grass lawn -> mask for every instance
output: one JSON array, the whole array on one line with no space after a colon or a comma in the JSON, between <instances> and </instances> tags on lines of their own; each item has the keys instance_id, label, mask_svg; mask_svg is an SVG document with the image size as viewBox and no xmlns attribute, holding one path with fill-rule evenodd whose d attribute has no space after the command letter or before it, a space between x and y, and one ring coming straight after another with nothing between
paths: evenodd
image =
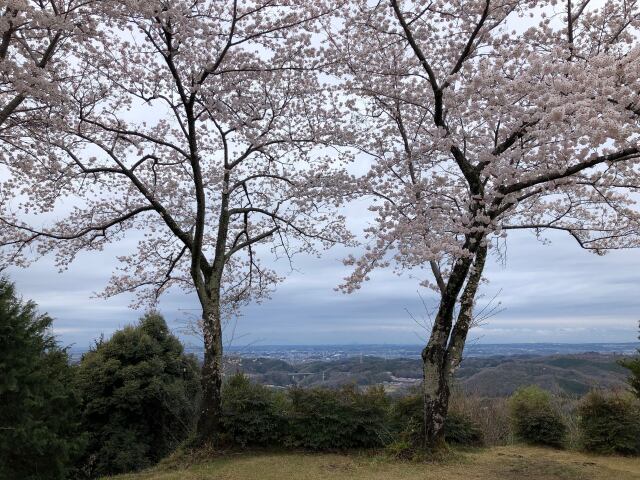
<instances>
[{"instance_id":1,"label":"grass lawn","mask_svg":"<svg viewBox=\"0 0 640 480\"><path fill-rule=\"evenodd\" d=\"M111 478L121 480L296 480L330 479L335 480L418 480L475 480L479 479L496 480L522 480L526 479L545 480L559 479L576 480L640 480L640 459L634 458L591 456L579 453L521 446L507 446L453 454L451 459L442 463L422 464L390 460L382 456L362 455L257 452L234 454L190 464L184 461L166 461L153 469L137 474L125 475Z\"/></svg>"}]
</instances>

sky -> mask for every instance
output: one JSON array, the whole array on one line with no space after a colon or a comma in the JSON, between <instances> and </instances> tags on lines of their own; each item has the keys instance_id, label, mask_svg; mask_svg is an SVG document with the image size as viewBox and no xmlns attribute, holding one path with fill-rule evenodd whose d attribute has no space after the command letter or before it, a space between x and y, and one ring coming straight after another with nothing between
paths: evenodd
<instances>
[{"instance_id":1,"label":"sky","mask_svg":"<svg viewBox=\"0 0 640 480\"><path fill-rule=\"evenodd\" d=\"M580 249L568 235L557 232L549 233L550 245L542 245L529 231L509 234L505 261L490 260L478 305L481 309L491 298L500 303L495 314L470 332L470 341L480 343L560 342L564 343L623 342L636 341L640 316L640 250L613 251L601 257ZM295 271L289 272L288 265L274 265L282 273L288 273L286 280L280 284L271 299L245 308L225 329L226 345L323 344L416 344L425 342L427 311L437 307L434 293L418 287L421 271L398 276L388 270L375 271L359 291L349 295L334 291L349 271L340 260L359 249L335 248L324 253L321 258L298 256L295 260ZM116 256L133 250L132 241L106 247L104 251L80 254L67 271L59 273L51 258L44 258L26 269L8 268L8 274L24 297L35 301L54 318L54 330L62 344L84 348L103 333L108 336L115 330L133 322L145 312L129 308L132 297L124 295L106 300L94 297L106 284L116 264ZM199 313L196 297L172 290L162 298L159 307L172 329L188 343L198 344L201 340L183 333ZM361 231L368 219L365 207L355 204L348 213L353 231ZM517 27L524 28L530 23L520 21Z\"/></svg>"},{"instance_id":2,"label":"sky","mask_svg":"<svg viewBox=\"0 0 640 480\"><path fill-rule=\"evenodd\" d=\"M512 343L545 342L558 343L633 342L637 339L640 314L640 250L615 251L600 257L582 250L567 236L551 234L551 245L543 245L530 233L509 234L506 258L499 262L494 258L489 262L479 304L480 309L494 298L492 305L499 303L496 314L470 332L470 341L478 343ZM429 321L425 310L433 310L437 305L433 293L418 286L420 271L399 276L388 270L377 270L358 292L347 295L334 290L349 271L340 261L349 253L357 253L357 249L335 248L324 253L321 257L296 257L293 271L283 264L274 265L282 272L289 274L270 299L258 305L250 305L225 328L225 345L345 344L421 344L427 338L424 323ZM59 273L48 257L25 269L10 269L8 273L23 297L35 300L41 309L54 317L54 331L62 344L84 348L102 333L108 337L113 331L135 321L144 311L129 308L131 297L124 295L106 300L93 296L104 287L115 263L115 257L129 248L125 243L106 248L103 252L81 254L66 272ZM198 345L199 339L186 334L187 326L199 315L196 297L177 291L167 293L158 306L172 328L187 344Z\"/></svg>"}]
</instances>

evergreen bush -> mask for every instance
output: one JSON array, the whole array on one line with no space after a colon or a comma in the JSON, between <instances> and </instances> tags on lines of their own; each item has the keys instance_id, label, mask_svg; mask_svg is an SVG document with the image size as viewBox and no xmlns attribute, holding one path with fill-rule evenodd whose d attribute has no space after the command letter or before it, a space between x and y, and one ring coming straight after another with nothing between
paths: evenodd
<instances>
[{"instance_id":1,"label":"evergreen bush","mask_svg":"<svg viewBox=\"0 0 640 480\"><path fill-rule=\"evenodd\" d=\"M240 446L277 444L281 442L285 434L286 421L284 417L283 396L262 385L253 383L244 375L239 373L232 376L225 384L222 391L223 415L222 424L229 441Z\"/></svg>"},{"instance_id":2,"label":"evergreen bush","mask_svg":"<svg viewBox=\"0 0 640 480\"><path fill-rule=\"evenodd\" d=\"M36 303L23 301L17 297L13 284L0 276L0 479L43 480L65 479L84 446L84 437L79 430L79 401L73 390L73 373L66 350L59 347L51 331L52 318L38 314Z\"/></svg>"},{"instance_id":3,"label":"evergreen bush","mask_svg":"<svg viewBox=\"0 0 640 480\"><path fill-rule=\"evenodd\" d=\"M465 446L481 446L484 442L482 430L475 422L466 415L455 412L449 412L445 422L445 439L447 443Z\"/></svg>"},{"instance_id":4,"label":"evergreen bush","mask_svg":"<svg viewBox=\"0 0 640 480\"><path fill-rule=\"evenodd\" d=\"M166 322L159 314L153 312L143 316L136 326L128 326L118 331L107 341L100 340L93 349L84 355L78 368L77 385L83 401L83 426L89 434L89 445L82 464L83 470L88 477L102 476L137 470L153 464L165 456L190 434L194 423L199 389L198 366L195 358L184 353L182 344L168 329Z\"/></svg>"},{"instance_id":5,"label":"evergreen bush","mask_svg":"<svg viewBox=\"0 0 640 480\"><path fill-rule=\"evenodd\" d=\"M522 441L532 444L559 447L563 446L567 430L561 415L553 405L549 393L536 386L528 386L516 391L509 400L510 417L515 436Z\"/></svg>"},{"instance_id":6,"label":"evergreen bush","mask_svg":"<svg viewBox=\"0 0 640 480\"><path fill-rule=\"evenodd\" d=\"M636 357L620 360L619 364L629 370L630 374L628 378L628 382L633 391L638 399L640 399L640 348L638 348ZM640 339L640 336L637 338Z\"/></svg>"},{"instance_id":7,"label":"evergreen bush","mask_svg":"<svg viewBox=\"0 0 640 480\"><path fill-rule=\"evenodd\" d=\"M423 422L423 397L419 394L410 394L399 398L394 401L391 408L391 417L390 424L395 440L401 445L419 446L422 442Z\"/></svg>"},{"instance_id":8,"label":"evergreen bush","mask_svg":"<svg viewBox=\"0 0 640 480\"><path fill-rule=\"evenodd\" d=\"M400 398L395 401L391 410L391 428L396 438L401 442L416 446L421 444L423 427L423 400L421 394L412 394ZM465 446L479 446L483 444L483 432L476 422L472 420L468 414L452 410L448 413L445 423L445 441L450 444Z\"/></svg>"},{"instance_id":9,"label":"evergreen bush","mask_svg":"<svg viewBox=\"0 0 640 480\"><path fill-rule=\"evenodd\" d=\"M585 396L582 400L578 409L582 445L585 450L598 453L611 454L615 453L629 455L635 455L640 454L640 407L637 401L627 394L615 393L606 393L594 391Z\"/></svg>"},{"instance_id":10,"label":"evergreen bush","mask_svg":"<svg viewBox=\"0 0 640 480\"><path fill-rule=\"evenodd\" d=\"M382 387L373 387L361 393L355 386L347 386L339 390L294 388L289 390L288 395L289 402L287 415L289 422L286 444L290 446L319 450L334 450L377 447L383 445L388 437L387 416L389 403Z\"/></svg>"}]
</instances>

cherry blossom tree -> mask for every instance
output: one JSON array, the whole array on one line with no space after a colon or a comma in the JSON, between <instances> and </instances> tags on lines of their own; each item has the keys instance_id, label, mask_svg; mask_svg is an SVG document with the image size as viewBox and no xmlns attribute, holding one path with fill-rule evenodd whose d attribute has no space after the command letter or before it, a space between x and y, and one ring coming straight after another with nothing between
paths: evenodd
<instances>
[{"instance_id":1,"label":"cherry blossom tree","mask_svg":"<svg viewBox=\"0 0 640 480\"><path fill-rule=\"evenodd\" d=\"M439 293L439 304L429 339L423 351L424 446L432 450L443 444L451 378L460 363L473 315L474 304L489 252L499 253L509 230L529 229L542 239L546 232L557 230L570 234L580 247L601 254L611 249L637 247L640 242L640 215L635 200L639 185L640 49L637 45L639 14L637 1L478 0L474 1L362 0L353 3L347 21L332 39L351 104L357 148L373 161L370 172L361 180L360 191L374 197L375 223L366 231L371 243L363 256L346 260L354 269L342 287L347 293L359 289L373 269L394 265L397 270L424 269L424 284Z\"/></svg>"},{"instance_id":2,"label":"cherry blossom tree","mask_svg":"<svg viewBox=\"0 0 640 480\"><path fill-rule=\"evenodd\" d=\"M222 329L225 313L267 296L280 276L259 261L267 253L281 258L350 240L341 216L334 212L341 195L342 163L349 158L328 148L338 124L330 89L319 82L315 37L320 31L320 20L332 10L322 1L152 0L103 1L94 6L95 35L78 48L66 71L65 98L46 123L20 125L19 135L26 147L5 151L1 160L10 175L0 186L7 201L0 208L0 244L5 245L3 261L25 265L38 255L54 252L59 265L64 268L82 251L99 251L109 244L125 238L138 240L136 252L119 258L121 265L104 292L106 296L136 291L140 302L152 302L174 285L196 293L201 306L205 353L202 373L203 403L196 434L200 441L215 441L220 429L222 365Z\"/></svg>"},{"instance_id":3,"label":"cherry blossom tree","mask_svg":"<svg viewBox=\"0 0 640 480\"><path fill-rule=\"evenodd\" d=\"M12 125L29 120L35 112L44 108L62 93L58 87L62 79L57 65L66 60L69 50L83 39L91 29L91 23L86 15L92 0L7 0L0 5L0 138L11 140L10 130Z\"/></svg>"}]
</instances>

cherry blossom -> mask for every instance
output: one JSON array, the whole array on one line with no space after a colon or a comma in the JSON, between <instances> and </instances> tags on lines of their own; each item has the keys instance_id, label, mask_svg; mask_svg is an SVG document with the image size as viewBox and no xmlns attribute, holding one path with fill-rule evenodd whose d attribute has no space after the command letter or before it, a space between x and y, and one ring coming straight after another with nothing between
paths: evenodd
<instances>
[{"instance_id":1,"label":"cherry blossom","mask_svg":"<svg viewBox=\"0 0 640 480\"><path fill-rule=\"evenodd\" d=\"M46 112L14 127L12 136L19 139L19 148L5 149L0 159L9 176L0 186L5 201L0 209L0 238L5 262L26 265L37 256L53 253L63 269L82 251L101 251L106 245L125 239L139 239L136 250L123 257L103 295L137 292L139 302L154 303L162 293L173 286L196 292L201 305L205 355L203 367L203 405L197 432L200 441L214 441L219 432L223 318L244 304L265 298L281 278L260 260L267 253L290 260L295 253L308 253L351 239L336 208L344 195L338 185L349 178L343 169L350 156L330 146L339 126L333 89L320 83L316 38L322 35L322 18L334 12L330 4L295 0L216 1L104 0L89 7L94 30L71 48L58 89L63 93Z\"/></svg>"},{"instance_id":2,"label":"cherry blossom","mask_svg":"<svg viewBox=\"0 0 640 480\"><path fill-rule=\"evenodd\" d=\"M424 283L440 293L440 302L428 343L424 349L425 447L436 448L443 440L443 427L448 404L450 378L460 362L473 315L473 305L488 253L499 252L510 229L530 229L542 238L550 230L566 231L581 247L600 254L612 249L637 247L640 242L640 217L634 198L639 182L640 50L637 45L639 13L637 2L484 0L464 2L391 0L382 2L352 1L346 22L333 32L331 56L342 79L356 130L353 145L373 163L369 172L360 182L359 191L376 199L371 209L377 217L366 233L370 244L363 255L345 260L354 269L341 288L348 293L360 288L373 269L392 266L398 271L415 268L423 271Z\"/></svg>"}]
</instances>

